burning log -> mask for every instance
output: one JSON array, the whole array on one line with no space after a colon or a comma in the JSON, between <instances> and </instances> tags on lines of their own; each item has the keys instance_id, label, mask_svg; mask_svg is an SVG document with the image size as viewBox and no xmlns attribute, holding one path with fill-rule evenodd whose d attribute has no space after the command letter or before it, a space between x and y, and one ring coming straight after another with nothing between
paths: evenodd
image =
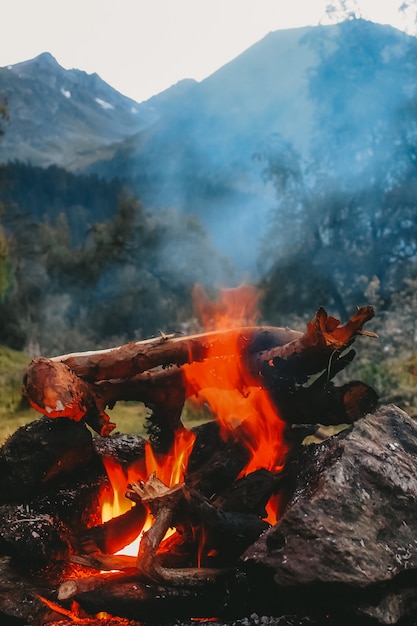
<instances>
[{"instance_id":1,"label":"burning log","mask_svg":"<svg viewBox=\"0 0 417 626\"><path fill-rule=\"evenodd\" d=\"M128 555L101 554L100 552L96 552L96 553L84 555L71 555L68 560L70 562L90 569L109 572L118 571L130 572L134 570L137 576L136 558Z\"/></svg>"},{"instance_id":2,"label":"burning log","mask_svg":"<svg viewBox=\"0 0 417 626\"><path fill-rule=\"evenodd\" d=\"M243 392L247 385L265 386L276 400L279 408L283 407L283 418L290 423L294 420L290 403L281 402L281 395L291 394L312 375L322 371L333 373L345 366L350 360L342 354L358 335L376 336L362 329L363 325L374 316L374 310L370 306L359 308L354 316L343 326L321 308L309 324L305 333L282 328L258 327L246 327L224 331L214 331L186 337L168 336L129 344L108 350L65 355L49 359L35 359L28 368L24 388L24 392L32 406L50 417L68 416L77 421L84 419L102 435L108 434L114 426L105 412L106 406L113 406L118 399L137 399L154 409L158 429L165 428L169 433L167 439L172 441L172 432L181 427L181 411L185 397L200 390L193 382L185 381L183 367L187 364L212 359L242 358L240 386ZM306 415L305 419L311 421L314 417ZM219 377L219 389L224 384ZM372 408L373 396L368 409ZM170 369L160 371L161 367Z\"/></svg>"},{"instance_id":3,"label":"burning log","mask_svg":"<svg viewBox=\"0 0 417 626\"><path fill-rule=\"evenodd\" d=\"M300 338L303 333L285 328L263 327L245 327L236 329L209 332L188 336L163 335L160 337L132 343L106 350L76 353L54 357L51 361L63 363L84 380L91 382L116 379L126 379L159 366L167 367L173 364L180 365L191 362L204 360L209 352L224 356L235 356L236 344L241 354L254 343L265 341L271 346L284 345ZM235 337L235 342L230 341L231 335Z\"/></svg>"},{"instance_id":4,"label":"burning log","mask_svg":"<svg viewBox=\"0 0 417 626\"><path fill-rule=\"evenodd\" d=\"M102 572L98 575L90 576L68 579L59 586L58 593L58 600L63 601L71 599L80 594L92 591L98 592L110 587L123 582L137 581L138 576L136 568L132 568L130 571L124 572L117 571L115 572Z\"/></svg>"},{"instance_id":5,"label":"burning log","mask_svg":"<svg viewBox=\"0 0 417 626\"><path fill-rule=\"evenodd\" d=\"M147 514L146 508L138 504L125 513L114 518L100 525L90 528L79 537L83 551L86 552L94 552L98 550L108 554L112 554L120 550L134 541L142 529L146 520Z\"/></svg>"},{"instance_id":6,"label":"burning log","mask_svg":"<svg viewBox=\"0 0 417 626\"><path fill-rule=\"evenodd\" d=\"M242 329L212 332L186 337L167 336L124 345L113 349L65 355L51 359L39 358L33 360L26 373L23 390L31 405L37 410L52 418L66 416L78 421L84 419L103 436L109 434L114 427L104 410L108 406L112 407L117 400L138 400L153 408L157 406L165 409L165 423L167 408L173 411L174 429L178 426L184 398L182 384L178 385L179 372L171 369L168 375L153 369L204 360L211 350L222 356L233 356L236 350L241 354L254 342L262 346L267 341L269 345L280 345L299 337L301 333L281 328L247 327ZM172 389L181 391L175 395L174 401Z\"/></svg>"},{"instance_id":7,"label":"burning log","mask_svg":"<svg viewBox=\"0 0 417 626\"><path fill-rule=\"evenodd\" d=\"M140 546L137 561L137 567L140 573L153 582L184 586L193 586L215 582L218 577L225 574L222 570L203 568L166 568L161 565L156 557L157 550L166 533L178 515L178 508L181 501L189 503L191 496L183 483L168 489L155 475L151 475L147 482L141 484L133 483L130 487L129 497L149 505L155 520L150 530L144 533ZM192 515L186 517L192 520ZM200 501L204 500L200 496Z\"/></svg>"},{"instance_id":8,"label":"burning log","mask_svg":"<svg viewBox=\"0 0 417 626\"><path fill-rule=\"evenodd\" d=\"M343 326L339 325L339 320L329 316L323 308L318 309L315 317L307 326L307 331L301 336L280 346L265 350L251 357L252 368L255 372L263 370L266 365L277 368L281 376L287 379L303 382L308 376L329 368L332 364L332 360L338 360L340 356L353 342L357 335L364 335L372 337L376 337L375 333L363 330L363 325L374 317L374 310L372 306L357 307L355 315Z\"/></svg>"}]
</instances>

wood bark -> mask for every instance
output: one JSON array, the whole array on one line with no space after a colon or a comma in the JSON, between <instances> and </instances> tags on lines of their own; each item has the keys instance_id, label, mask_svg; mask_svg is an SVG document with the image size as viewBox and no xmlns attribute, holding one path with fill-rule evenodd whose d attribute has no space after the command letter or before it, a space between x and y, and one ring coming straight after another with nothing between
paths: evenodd
<instances>
[{"instance_id":1,"label":"wood bark","mask_svg":"<svg viewBox=\"0 0 417 626\"><path fill-rule=\"evenodd\" d=\"M235 329L207 332L189 336L163 335L159 337L127 344L106 350L75 353L54 357L51 361L65 364L82 379L91 382L114 379L128 378L159 366L179 365L204 360L209 352L224 356L236 354L236 350L241 353L248 349L255 342L260 342L267 340L269 347L273 345L283 345L298 339L302 336L301 332L286 328L266 327L243 327Z\"/></svg>"}]
</instances>

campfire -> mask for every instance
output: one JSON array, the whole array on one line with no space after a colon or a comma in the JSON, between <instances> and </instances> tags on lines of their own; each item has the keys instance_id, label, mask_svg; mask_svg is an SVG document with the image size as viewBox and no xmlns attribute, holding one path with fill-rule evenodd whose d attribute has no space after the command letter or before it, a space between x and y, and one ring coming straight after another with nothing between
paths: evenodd
<instances>
[{"instance_id":1,"label":"campfire","mask_svg":"<svg viewBox=\"0 0 417 626\"><path fill-rule=\"evenodd\" d=\"M362 327L375 315L372 307L360 307L344 326L320 308L305 331L256 325L258 294L249 288L223 291L219 302L211 302L200 288L195 291L196 308L205 324L205 332L188 335L166 335L105 350L34 359L27 369L23 388L29 403L45 416L18 430L2 447L0 465L5 469L0 480L2 547L4 576L16 578L31 604L32 624L61 623L122 623L124 618L140 622L198 618L236 619L260 610L280 616L290 595L277 604L276 591L280 585L293 589L285 549L291 534L301 538L300 525L288 528L288 516L295 511L301 495L315 501L308 493L332 458L328 441L308 448L301 443L324 426L364 423L377 404L376 392L359 380L337 386L332 379L355 358L351 345L358 336L376 336ZM148 438L116 433L107 411L119 401L142 401L151 411L147 424ZM185 402L209 408L211 419L190 430L183 425L182 416ZM22 621L27 617L14 584L0 610ZM341 445L356 431L349 429L329 439ZM271 561L271 553L279 555L279 572ZM323 465L317 464L317 450L323 450ZM396 454L399 443L390 442Z\"/></svg>"}]
</instances>

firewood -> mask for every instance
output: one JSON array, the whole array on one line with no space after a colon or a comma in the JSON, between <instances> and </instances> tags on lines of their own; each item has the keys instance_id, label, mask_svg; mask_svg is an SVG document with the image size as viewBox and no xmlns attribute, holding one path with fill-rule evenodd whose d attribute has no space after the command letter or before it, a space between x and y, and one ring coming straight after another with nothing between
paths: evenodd
<instances>
[{"instance_id":1,"label":"firewood","mask_svg":"<svg viewBox=\"0 0 417 626\"><path fill-rule=\"evenodd\" d=\"M205 550L221 555L218 561L223 569L234 563L236 558L270 526L254 513L231 513L222 511L210 502L201 494L183 483L169 489L152 474L146 483L132 484L130 497L136 501L137 499L149 505L155 519L153 526L143 536L139 549L137 565L140 572L154 582L163 582L173 584L198 584L208 578L215 580L221 571L205 567L194 568L164 567L157 555L157 551L169 527L174 526L181 531L181 536L191 537L194 546L196 536L204 539Z\"/></svg>"},{"instance_id":2,"label":"firewood","mask_svg":"<svg viewBox=\"0 0 417 626\"><path fill-rule=\"evenodd\" d=\"M360 381L352 381L340 387L334 385L330 382L323 387L315 385L308 387L299 387L289 393L287 389L274 385L271 392L275 405L279 408L280 416L288 423L292 425L301 424L319 424L326 425L351 424L376 408L378 400L376 392L370 387Z\"/></svg>"},{"instance_id":3,"label":"firewood","mask_svg":"<svg viewBox=\"0 0 417 626\"><path fill-rule=\"evenodd\" d=\"M136 568L131 568L133 569L123 571L107 572L102 571L97 575L82 577L72 578L65 581L59 586L57 596L59 601L63 601L71 599L76 595L84 592L102 590L115 583L126 582L137 580L137 572Z\"/></svg>"},{"instance_id":4,"label":"firewood","mask_svg":"<svg viewBox=\"0 0 417 626\"><path fill-rule=\"evenodd\" d=\"M265 507L270 499L272 494L277 493L285 479L285 472L275 474L267 470L262 468L251 473L235 481L229 488L224 490L213 500L213 504L224 512L234 512L255 514L260 517L266 517Z\"/></svg>"},{"instance_id":5,"label":"firewood","mask_svg":"<svg viewBox=\"0 0 417 626\"><path fill-rule=\"evenodd\" d=\"M336 362L339 368L347 363L342 354L358 335L375 335L362 329L363 325L374 316L374 311L370 306L359 308L354 316L343 326L320 308L304 334L290 329L265 327L248 327L181 337L168 336L129 344L108 350L64 355L50 359L34 359L27 370L24 392L33 407L51 417L67 416L77 421L84 419L102 435L107 435L114 427L105 411L106 406L112 406L118 400L126 398L143 401L155 411L157 427L164 425L169 433L181 426L180 417L185 394L200 391L194 387L185 385L179 368L185 364L204 360L214 353L217 358L242 358L242 389L247 385L269 386L293 389L295 385L305 383L310 376L325 370L330 372ZM169 368L165 374L157 368ZM219 388L223 384L219 379Z\"/></svg>"},{"instance_id":6,"label":"firewood","mask_svg":"<svg viewBox=\"0 0 417 626\"><path fill-rule=\"evenodd\" d=\"M52 361L66 364L78 377L90 382L104 380L128 378L159 366L179 365L202 360L206 357L209 351L225 356L235 353L237 347L239 352L243 352L255 342L267 338L268 345L282 345L300 338L302 333L286 328L264 327L243 327L241 328L208 332L187 336L164 335L160 337L131 343L105 350L75 353L53 357Z\"/></svg>"},{"instance_id":7,"label":"firewood","mask_svg":"<svg viewBox=\"0 0 417 626\"><path fill-rule=\"evenodd\" d=\"M18 501L47 491L54 484L64 481L74 474L81 474L93 457L93 448L91 434L84 424L75 424L69 419L54 421L41 418L19 428L8 438L0 450L0 502L6 502L12 500Z\"/></svg>"},{"instance_id":8,"label":"firewood","mask_svg":"<svg viewBox=\"0 0 417 626\"><path fill-rule=\"evenodd\" d=\"M106 522L100 525L92 527L83 532L79 538L82 547L85 552L98 549L105 553L111 554L117 552L127 545L134 541L142 529L147 517L147 510L139 503L125 513Z\"/></svg>"},{"instance_id":9,"label":"firewood","mask_svg":"<svg viewBox=\"0 0 417 626\"><path fill-rule=\"evenodd\" d=\"M136 558L128 555L116 555L102 554L99 552L93 554L79 555L74 554L68 557L69 562L88 568L101 571L119 571L132 570L136 565Z\"/></svg>"},{"instance_id":10,"label":"firewood","mask_svg":"<svg viewBox=\"0 0 417 626\"><path fill-rule=\"evenodd\" d=\"M103 611L112 615L134 620L140 619L141 623L148 622L153 624L172 623L174 619L209 618L216 616L244 616L248 610L248 594L245 576L237 576L235 572L225 574L214 583L208 581L198 586L189 587L185 586L172 586L154 583L128 582L112 582L100 588L84 592L77 593L73 598L87 614L93 615Z\"/></svg>"},{"instance_id":11,"label":"firewood","mask_svg":"<svg viewBox=\"0 0 417 626\"><path fill-rule=\"evenodd\" d=\"M283 345L262 351L251 356L251 371L255 374L262 372L268 367L273 367L278 370L281 376L287 380L303 382L311 375L328 369L332 364L333 359L337 360L352 343L357 335L364 335L372 337L378 337L375 333L363 330L363 325L374 317L374 309L370 306L357 308L355 315L343 326L338 325L340 321L330 316L321 307L317 312L315 318L307 324L307 331L301 336Z\"/></svg>"},{"instance_id":12,"label":"firewood","mask_svg":"<svg viewBox=\"0 0 417 626\"><path fill-rule=\"evenodd\" d=\"M263 327L246 327L237 329L199 334L187 337L165 336L161 338L132 343L108 350L70 354L48 359L40 357L33 360L27 370L23 390L32 407L50 417L68 416L77 421L84 419L102 435L107 435L114 427L104 409L123 398L141 400L154 404L161 404L161 398L167 395L161 383L168 380L158 372L149 372L156 368L204 360L210 350L215 349L216 354L231 355L237 350L243 354L253 342L262 345L279 345L298 338L301 333L287 329ZM129 378L136 377L145 372L149 373L131 383ZM107 384L97 385L101 381L107 381ZM112 390L113 383L118 390ZM132 391L137 384L138 391Z\"/></svg>"},{"instance_id":13,"label":"firewood","mask_svg":"<svg viewBox=\"0 0 417 626\"><path fill-rule=\"evenodd\" d=\"M167 568L161 565L156 556L157 550L167 531L173 524L178 503L186 497L183 482L171 488L167 487L153 473L145 483L131 483L130 488L130 497L143 503L147 503L150 508L155 520L151 528L143 534L139 549L136 565L141 575L154 582L167 584L175 586L200 586L209 582L214 582L219 576L224 575L223 570L204 568Z\"/></svg>"}]
</instances>

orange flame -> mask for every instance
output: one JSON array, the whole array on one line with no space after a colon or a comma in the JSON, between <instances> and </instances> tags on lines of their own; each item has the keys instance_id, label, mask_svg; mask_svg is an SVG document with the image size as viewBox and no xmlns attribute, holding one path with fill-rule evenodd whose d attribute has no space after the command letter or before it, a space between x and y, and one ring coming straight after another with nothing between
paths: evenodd
<instances>
[{"instance_id":1,"label":"orange flame","mask_svg":"<svg viewBox=\"0 0 417 626\"><path fill-rule=\"evenodd\" d=\"M251 458L241 475L246 475L260 468L276 472L282 470L287 451L284 435L285 424L281 419L266 390L256 381L252 379L241 360L238 345L238 332L229 334L230 345L226 353L236 355L232 358L226 358L221 355L220 350L224 353L224 344L221 348L213 347L205 361L192 363L183 367L186 382L189 394L193 393L197 402L207 402L220 424L222 433L225 439L237 426L241 426L246 445L251 453ZM258 304L261 293L251 287L244 286L235 289L222 291L218 302L211 302L201 287L194 288L194 305L204 323L209 325L207 330L223 330L256 323L259 314ZM270 506L268 521L274 522L275 518Z\"/></svg>"},{"instance_id":2,"label":"orange flame","mask_svg":"<svg viewBox=\"0 0 417 626\"><path fill-rule=\"evenodd\" d=\"M101 500L101 510L103 523L128 511L133 505L132 501L125 497L128 484L133 481L145 481L154 471L159 479L169 486L173 486L183 481L188 461L195 439L195 435L184 428L176 432L172 448L167 455L156 455L147 441L145 445L145 453L144 458L133 464L126 470L111 458L104 458L104 463L111 487L110 491L103 492ZM132 542L117 553L135 556L138 551L141 537L151 526L151 518L149 514L140 535Z\"/></svg>"},{"instance_id":3,"label":"orange flame","mask_svg":"<svg viewBox=\"0 0 417 626\"><path fill-rule=\"evenodd\" d=\"M211 300L200 285L195 285L192 294L194 309L206 331L233 328L246 325L255 324L259 316L259 301L262 293L251 286L242 285L236 288L226 289L220 290L220 295L218 300Z\"/></svg>"}]
</instances>

